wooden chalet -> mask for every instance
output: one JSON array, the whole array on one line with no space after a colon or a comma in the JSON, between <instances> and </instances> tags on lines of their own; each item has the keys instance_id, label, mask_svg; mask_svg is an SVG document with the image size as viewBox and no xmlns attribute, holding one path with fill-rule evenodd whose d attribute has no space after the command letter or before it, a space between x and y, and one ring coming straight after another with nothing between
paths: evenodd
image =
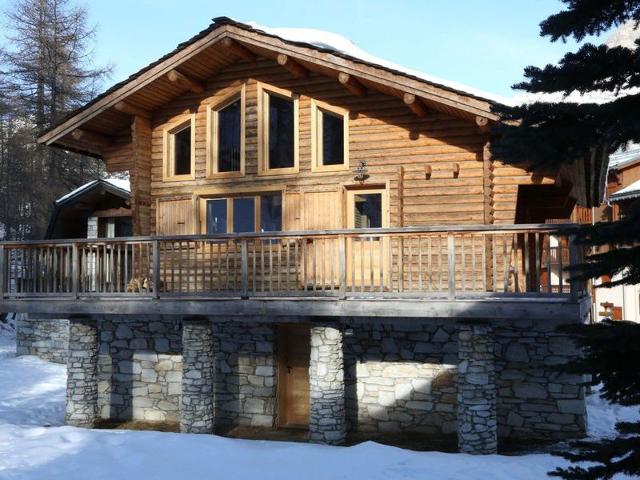
<instances>
[{"instance_id":1,"label":"wooden chalet","mask_svg":"<svg viewBox=\"0 0 640 480\"><path fill-rule=\"evenodd\" d=\"M555 219L568 218L576 203L589 207L599 196L599 165L582 163L560 172L534 172L508 165L489 155L490 127L497 119L490 109L496 100L380 62L335 49L330 45L240 23L222 16L202 32L69 115L39 138L40 143L101 158L109 171L130 173L133 238L0 243L0 310L124 319L152 315L185 320L195 315L215 321L262 322L268 325L303 324L314 330L314 321L412 318L416 325L439 318L457 326L459 321L583 321L591 304L581 285L568 282L564 267L579 260L582 252L556 231ZM305 385L311 384L311 404L294 423L307 424L312 439L331 443L345 438L319 435L318 408L314 407L314 355ZM539 431L526 420L519 427L505 426L511 434ZM182 430L195 431L191 417L182 410ZM572 435L579 431L562 427L549 436ZM279 413L272 407L274 418L284 418L294 407ZM499 420L508 415L498 407Z\"/></svg>"}]
</instances>

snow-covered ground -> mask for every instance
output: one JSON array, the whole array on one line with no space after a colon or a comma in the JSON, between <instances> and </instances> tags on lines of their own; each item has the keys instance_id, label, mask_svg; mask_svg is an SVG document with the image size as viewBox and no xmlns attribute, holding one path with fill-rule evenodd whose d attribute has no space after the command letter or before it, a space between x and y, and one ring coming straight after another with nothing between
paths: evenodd
<instances>
[{"instance_id":1,"label":"snow-covered ground","mask_svg":"<svg viewBox=\"0 0 640 480\"><path fill-rule=\"evenodd\" d=\"M568 463L549 454L533 454L517 456L474 456L433 452L415 452L368 442L352 447L330 447L298 443L230 439L209 435L187 435L153 432L81 429L62 426L64 414L65 366L51 364L32 357L14 357L14 339L0 334L0 480L82 480L133 479L137 480L272 479L344 479L383 480L404 479L526 480L546 478L546 472ZM615 420L637 418L637 409L610 406L595 397L589 399L590 433L599 436L612 435Z\"/></svg>"}]
</instances>

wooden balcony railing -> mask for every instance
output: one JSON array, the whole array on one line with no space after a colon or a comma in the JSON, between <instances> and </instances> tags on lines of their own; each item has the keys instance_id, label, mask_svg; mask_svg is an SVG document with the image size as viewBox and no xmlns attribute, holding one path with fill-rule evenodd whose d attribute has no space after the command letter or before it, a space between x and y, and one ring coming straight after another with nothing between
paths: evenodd
<instances>
[{"instance_id":1,"label":"wooden balcony railing","mask_svg":"<svg viewBox=\"0 0 640 480\"><path fill-rule=\"evenodd\" d=\"M546 296L571 295L576 299L584 294L583 284L569 283L565 267L582 259L581 250L556 232L559 225L515 225L507 226L419 227L301 232L278 232L208 236L144 237L112 239L27 242L7 242L0 244L0 298L23 299L59 297L74 298L128 296L144 298L287 297L393 297L441 297L451 299L467 296Z\"/></svg>"}]
</instances>

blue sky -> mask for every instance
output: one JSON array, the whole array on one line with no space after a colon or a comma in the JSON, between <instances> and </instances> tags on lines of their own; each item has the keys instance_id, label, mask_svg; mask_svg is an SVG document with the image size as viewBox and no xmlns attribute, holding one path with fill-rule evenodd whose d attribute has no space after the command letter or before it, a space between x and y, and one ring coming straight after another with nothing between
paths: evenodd
<instances>
[{"instance_id":1,"label":"blue sky","mask_svg":"<svg viewBox=\"0 0 640 480\"><path fill-rule=\"evenodd\" d=\"M506 96L512 95L510 85L522 79L523 67L530 64L539 65L557 61L564 52L575 47L573 43L552 42L539 36L539 22L563 8L559 0L291 0L94 0L86 3L91 21L98 26L95 49L96 63L113 63L114 72L110 83L115 83L164 54L208 25L214 16L227 16L242 21L255 21L265 26L311 28L332 31L350 38L356 45L374 55L432 75L466 84L482 90ZM11 4L13 0L0 0L3 10Z\"/></svg>"}]
</instances>

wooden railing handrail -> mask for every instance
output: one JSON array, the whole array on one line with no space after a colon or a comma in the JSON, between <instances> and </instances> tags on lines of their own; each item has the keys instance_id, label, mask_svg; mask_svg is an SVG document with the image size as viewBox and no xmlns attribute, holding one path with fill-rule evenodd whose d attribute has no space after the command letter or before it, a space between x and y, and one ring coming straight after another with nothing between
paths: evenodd
<instances>
[{"instance_id":1,"label":"wooden railing handrail","mask_svg":"<svg viewBox=\"0 0 640 480\"><path fill-rule=\"evenodd\" d=\"M184 235L119 237L113 238L42 240L14 241L1 241L0 245L11 248L26 246L59 246L89 243L93 244L164 241L192 241L205 240L209 241L224 240L295 238L340 237L378 236L391 235L396 236L418 234L469 234L522 233L544 233L565 232L580 227L576 224L510 224L506 225L495 225L423 226L378 228L344 229L322 230L231 233L211 235L206 234Z\"/></svg>"}]
</instances>

